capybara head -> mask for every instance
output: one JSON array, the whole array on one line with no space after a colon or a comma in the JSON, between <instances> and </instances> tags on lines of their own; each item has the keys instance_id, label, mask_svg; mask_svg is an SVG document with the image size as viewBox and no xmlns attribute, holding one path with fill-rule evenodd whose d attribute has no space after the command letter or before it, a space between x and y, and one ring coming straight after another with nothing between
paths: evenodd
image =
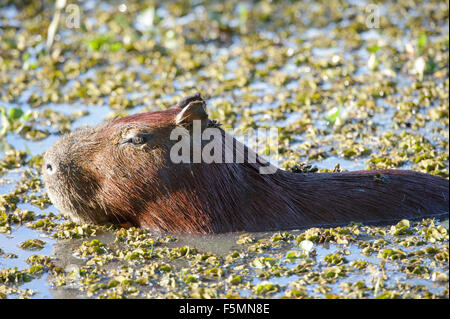
<instances>
[{"instance_id":1,"label":"capybara head","mask_svg":"<svg viewBox=\"0 0 450 319\"><path fill-rule=\"evenodd\" d=\"M203 127L213 122L209 120L205 108L205 102L198 93L183 98L175 107L168 110L138 114L113 120L95 127L82 127L62 137L44 154L43 171L43 179L52 203L64 214L79 222L108 223L129 223L138 225L139 215L148 210L148 206L162 198L169 198L169 192L178 192L183 175L189 172L189 165L174 165L170 160L170 148L178 141L170 139L171 132L178 127L189 128L194 120L199 120ZM159 220L154 220L156 226Z\"/></svg>"}]
</instances>

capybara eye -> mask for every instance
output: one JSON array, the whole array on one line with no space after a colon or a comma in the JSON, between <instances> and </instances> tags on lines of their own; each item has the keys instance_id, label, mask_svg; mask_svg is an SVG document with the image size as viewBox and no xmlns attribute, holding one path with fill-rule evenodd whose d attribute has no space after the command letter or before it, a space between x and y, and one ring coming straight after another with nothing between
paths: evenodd
<instances>
[{"instance_id":1,"label":"capybara eye","mask_svg":"<svg viewBox=\"0 0 450 319\"><path fill-rule=\"evenodd\" d=\"M141 145L147 143L151 136L151 134L141 134L136 136L125 138L122 142L122 144L126 144Z\"/></svg>"}]
</instances>

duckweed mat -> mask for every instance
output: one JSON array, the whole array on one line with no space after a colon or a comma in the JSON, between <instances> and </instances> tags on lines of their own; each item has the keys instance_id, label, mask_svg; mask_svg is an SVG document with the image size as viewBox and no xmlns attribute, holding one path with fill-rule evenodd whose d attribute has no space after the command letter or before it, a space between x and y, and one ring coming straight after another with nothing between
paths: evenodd
<instances>
[{"instance_id":1,"label":"duckweed mat","mask_svg":"<svg viewBox=\"0 0 450 319\"><path fill-rule=\"evenodd\" d=\"M90 125L119 116L168 108L187 94L200 91L207 100L210 118L220 121L229 133L268 127L279 127L280 167L293 171L314 172L388 168L409 169L449 177L449 18L448 1L398 1L394 3L358 1L225 1L71 1L59 9L53 1L5 1L0 7L0 298L449 298L448 217L441 220L401 221L395 225L373 226L357 224L334 228L315 228L287 232L201 236L157 235L145 230L76 224L63 218L50 203L41 179L42 153L63 134L83 125Z\"/></svg>"}]
</instances>

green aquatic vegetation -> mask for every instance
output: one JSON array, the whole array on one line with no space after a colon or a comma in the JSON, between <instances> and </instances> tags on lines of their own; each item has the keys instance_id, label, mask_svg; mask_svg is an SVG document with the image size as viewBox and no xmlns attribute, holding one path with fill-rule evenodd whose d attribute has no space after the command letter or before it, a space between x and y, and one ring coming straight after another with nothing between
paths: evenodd
<instances>
[{"instance_id":1,"label":"green aquatic vegetation","mask_svg":"<svg viewBox=\"0 0 450 319\"><path fill-rule=\"evenodd\" d=\"M298 288L292 288L288 290L286 290L284 297L289 298L295 298L299 299L304 298L308 298L308 295L305 288L304 287L300 287Z\"/></svg>"},{"instance_id":2,"label":"green aquatic vegetation","mask_svg":"<svg viewBox=\"0 0 450 319\"><path fill-rule=\"evenodd\" d=\"M324 269L321 275L321 278L325 279L328 282L334 282L337 278L342 277L346 277L347 275L347 269L343 266L335 266L331 267L328 267Z\"/></svg>"},{"instance_id":3,"label":"green aquatic vegetation","mask_svg":"<svg viewBox=\"0 0 450 319\"><path fill-rule=\"evenodd\" d=\"M211 277L222 278L224 275L224 270L218 266L220 265L218 264L213 268L211 268L204 270L204 275L207 277Z\"/></svg>"},{"instance_id":4,"label":"green aquatic vegetation","mask_svg":"<svg viewBox=\"0 0 450 319\"><path fill-rule=\"evenodd\" d=\"M151 248L161 242L166 242L164 243L176 241L176 239L170 235L164 238L154 238L152 234L146 230L132 227L127 229L125 228L119 228L112 225L107 227L118 230L115 233L115 242L119 243L123 242L130 246L137 247Z\"/></svg>"},{"instance_id":5,"label":"green aquatic vegetation","mask_svg":"<svg viewBox=\"0 0 450 319\"><path fill-rule=\"evenodd\" d=\"M182 246L184 247L179 247L171 249L169 253L169 257L172 259L180 258L185 257L187 258L191 256L192 255L197 253L197 249L187 246Z\"/></svg>"},{"instance_id":6,"label":"green aquatic vegetation","mask_svg":"<svg viewBox=\"0 0 450 319\"><path fill-rule=\"evenodd\" d=\"M413 237L409 237L398 239L395 242L399 245L403 245L401 246L407 247L422 246L427 244L427 242L421 239L417 236L411 236Z\"/></svg>"},{"instance_id":7,"label":"green aquatic vegetation","mask_svg":"<svg viewBox=\"0 0 450 319\"><path fill-rule=\"evenodd\" d=\"M245 254L240 252L236 250L234 250L234 251L227 255L224 260L225 260L226 263L231 263L235 261L237 261L241 258L245 256Z\"/></svg>"},{"instance_id":8,"label":"green aquatic vegetation","mask_svg":"<svg viewBox=\"0 0 450 319\"><path fill-rule=\"evenodd\" d=\"M401 294L399 292L395 291L386 291L376 296L376 299L399 299L401 298Z\"/></svg>"},{"instance_id":9,"label":"green aquatic vegetation","mask_svg":"<svg viewBox=\"0 0 450 319\"><path fill-rule=\"evenodd\" d=\"M186 275L183 279L184 282L188 284L193 283L197 283L198 281L198 276L190 275Z\"/></svg>"},{"instance_id":10,"label":"green aquatic vegetation","mask_svg":"<svg viewBox=\"0 0 450 319\"><path fill-rule=\"evenodd\" d=\"M17 270L17 266L13 268L5 268L0 270L0 282L3 283L21 283L28 282L32 280L32 276L26 272Z\"/></svg>"},{"instance_id":11,"label":"green aquatic vegetation","mask_svg":"<svg viewBox=\"0 0 450 319\"><path fill-rule=\"evenodd\" d=\"M423 265L418 264L414 263L411 263L405 267L403 271L406 273L412 274L415 275L422 277L429 278L430 270L429 268Z\"/></svg>"},{"instance_id":12,"label":"green aquatic vegetation","mask_svg":"<svg viewBox=\"0 0 450 319\"><path fill-rule=\"evenodd\" d=\"M446 240L448 240L449 236L449 230L441 225L435 226L433 222L431 222L431 224L427 227L423 227L419 230L419 234L423 236L425 240L426 240L431 243L440 242Z\"/></svg>"},{"instance_id":13,"label":"green aquatic vegetation","mask_svg":"<svg viewBox=\"0 0 450 319\"><path fill-rule=\"evenodd\" d=\"M271 239L273 243L278 242L289 242L294 239L295 239L295 236L292 234L285 232L281 233L277 233L273 235Z\"/></svg>"},{"instance_id":14,"label":"green aquatic vegetation","mask_svg":"<svg viewBox=\"0 0 450 319\"><path fill-rule=\"evenodd\" d=\"M277 284L269 282L263 282L259 284L254 288L254 293L258 295L268 295L273 294L280 290L280 286Z\"/></svg>"},{"instance_id":15,"label":"green aquatic vegetation","mask_svg":"<svg viewBox=\"0 0 450 319\"><path fill-rule=\"evenodd\" d=\"M378 254L378 257L381 258L393 260L401 259L405 259L407 257L407 253L400 249L397 249L393 248L395 249L385 249Z\"/></svg>"},{"instance_id":16,"label":"green aquatic vegetation","mask_svg":"<svg viewBox=\"0 0 450 319\"><path fill-rule=\"evenodd\" d=\"M302 241L307 240L313 242L323 243L326 242L334 242L340 244L345 244L356 240L352 235L352 230L345 228L338 227L336 228L325 229L313 228L309 229L305 232L299 235L295 240L300 244Z\"/></svg>"},{"instance_id":17,"label":"green aquatic vegetation","mask_svg":"<svg viewBox=\"0 0 450 319\"><path fill-rule=\"evenodd\" d=\"M351 262L351 267L353 267L360 270L365 269L368 267L369 264L370 263L364 260L355 260Z\"/></svg>"},{"instance_id":18,"label":"green aquatic vegetation","mask_svg":"<svg viewBox=\"0 0 450 319\"><path fill-rule=\"evenodd\" d=\"M134 261L146 259L149 259L158 255L154 254L153 253L153 249L141 248L137 248L130 251L126 251L123 256L119 254L119 257L123 257L126 260Z\"/></svg>"},{"instance_id":19,"label":"green aquatic vegetation","mask_svg":"<svg viewBox=\"0 0 450 319\"><path fill-rule=\"evenodd\" d=\"M33 229L37 229L42 230L48 232L50 232L56 229L57 227L57 223L53 222L50 218L41 218L36 221L37 222L31 223L27 223L27 226Z\"/></svg>"},{"instance_id":20,"label":"green aquatic vegetation","mask_svg":"<svg viewBox=\"0 0 450 319\"><path fill-rule=\"evenodd\" d=\"M417 40L417 48L419 52L423 52L426 47L427 42L428 38L426 34L422 34Z\"/></svg>"},{"instance_id":21,"label":"green aquatic vegetation","mask_svg":"<svg viewBox=\"0 0 450 319\"><path fill-rule=\"evenodd\" d=\"M216 289L212 288L202 287L193 286L192 291L189 297L192 298L210 299L217 298L217 293Z\"/></svg>"},{"instance_id":22,"label":"green aquatic vegetation","mask_svg":"<svg viewBox=\"0 0 450 319\"><path fill-rule=\"evenodd\" d=\"M33 265L31 266L36 266L40 267L40 269L44 268L48 270L53 269L54 267L54 263L51 257L39 254L37 255L33 255L29 256L26 260L27 263Z\"/></svg>"},{"instance_id":23,"label":"green aquatic vegetation","mask_svg":"<svg viewBox=\"0 0 450 319\"><path fill-rule=\"evenodd\" d=\"M0 233L9 233L11 230L10 222L9 218L9 214L5 213L7 212L1 212L0 210Z\"/></svg>"},{"instance_id":24,"label":"green aquatic vegetation","mask_svg":"<svg viewBox=\"0 0 450 319\"><path fill-rule=\"evenodd\" d=\"M19 247L26 250L39 250L43 249L43 248L46 243L45 241L38 239L29 239L31 240L27 240L21 243L20 243Z\"/></svg>"},{"instance_id":25,"label":"green aquatic vegetation","mask_svg":"<svg viewBox=\"0 0 450 319\"><path fill-rule=\"evenodd\" d=\"M270 240L268 239L259 239L258 242L248 246L248 250L249 252L258 253L264 252L270 249L271 247Z\"/></svg>"},{"instance_id":26,"label":"green aquatic vegetation","mask_svg":"<svg viewBox=\"0 0 450 319\"><path fill-rule=\"evenodd\" d=\"M53 238L64 239L75 239L89 237L95 235L97 231L100 227L92 225L84 224L80 225L70 221L62 223L58 228L58 231L52 234Z\"/></svg>"},{"instance_id":27,"label":"green aquatic vegetation","mask_svg":"<svg viewBox=\"0 0 450 319\"><path fill-rule=\"evenodd\" d=\"M23 222L31 221L35 220L35 213L26 209L24 210L18 208L10 215L10 219L12 223L16 223L19 224Z\"/></svg>"},{"instance_id":28,"label":"green aquatic vegetation","mask_svg":"<svg viewBox=\"0 0 450 319\"><path fill-rule=\"evenodd\" d=\"M0 284L0 299L5 299L10 295L16 295L20 298L24 299L28 299L32 297L35 293L36 292L30 289L25 289L23 290L18 288L3 284Z\"/></svg>"},{"instance_id":29,"label":"green aquatic vegetation","mask_svg":"<svg viewBox=\"0 0 450 319\"><path fill-rule=\"evenodd\" d=\"M391 226L389 233L395 236L411 235L414 234L414 230L410 228L410 222L407 220L402 220L394 226Z\"/></svg>"},{"instance_id":30,"label":"green aquatic vegetation","mask_svg":"<svg viewBox=\"0 0 450 319\"><path fill-rule=\"evenodd\" d=\"M6 136L7 132L12 132L16 134L20 134L26 139L34 141L43 139L48 136L48 132L39 129L33 128L33 118L35 114L31 111L24 112L19 108L10 108L7 113L6 107L0 106L0 114L1 118L0 120L1 124L0 137Z\"/></svg>"},{"instance_id":31,"label":"green aquatic vegetation","mask_svg":"<svg viewBox=\"0 0 450 319\"><path fill-rule=\"evenodd\" d=\"M297 266L289 269L282 266L283 260L259 255L249 260L242 254L236 251L226 258L222 259L210 253L204 253L193 250L188 246L182 246L174 249L154 248L160 259L182 258L190 261L190 267L179 270L176 266L144 257L150 249L143 248L128 249L136 242L129 239L129 246L119 249L119 254L114 257L104 250L106 245L94 239L89 241L84 241L74 252L85 252L86 264L91 270L83 267L67 272L66 276L53 266L53 261L42 256L30 258L32 265L26 272L38 275L50 270L54 275L54 284L67 286L80 285L87 295L100 297L113 296L131 297L140 295L145 287L156 280L168 289L167 295L174 294L178 295L187 288L189 296L206 297L221 295L221 285L208 286L224 277L233 286L240 287L248 282L252 272L248 265L260 270L256 277L266 280L275 277L295 274L304 276L304 285L315 283L320 284L314 291L326 297L356 298L372 296L371 290L360 283L340 285L345 295L331 293L327 285L349 277L352 270L367 271L371 264L361 260L352 262L349 269L342 264L344 256L351 255L353 251L346 249L338 249L336 253L323 256L325 264L338 264L333 267L325 267L319 272L312 270L322 263L308 258L303 253L296 258L290 259L291 262L297 260ZM283 290L286 297L304 298L308 296L304 289L262 284L253 285L251 289L257 296L271 296ZM431 278L433 271L418 260L410 259L414 253L408 253L406 257L408 262L402 268L403 273L424 278ZM137 267L136 272L130 268L123 266L118 273L107 274L101 269L112 260L133 261ZM432 256L441 253L438 248L428 247L415 252L414 256ZM258 240L267 243L272 242L273 249L284 249L279 240L273 241L279 234L275 234ZM340 230L341 233L353 233L361 230L357 224ZM131 229L130 235L140 239L145 238L146 231L140 229L138 234ZM223 262L230 260L238 265L231 268L225 268ZM395 259L393 252L382 251L387 257ZM373 246L386 245L379 239ZM100 278L110 278L109 284L105 284ZM294 238L291 233L286 233L284 238ZM128 259L134 253L142 257ZM123 245L127 239L123 238L118 244ZM409 225L416 227L431 226L426 222L423 226ZM127 230L122 229L117 231L123 235ZM291 256L287 252L284 256ZM383 293L378 291L376 295ZM384 289L381 285L379 289Z\"/></svg>"},{"instance_id":32,"label":"green aquatic vegetation","mask_svg":"<svg viewBox=\"0 0 450 319\"><path fill-rule=\"evenodd\" d=\"M235 242L240 245L254 243L255 239L254 236L245 234L243 235L241 235L239 239Z\"/></svg>"},{"instance_id":33,"label":"green aquatic vegetation","mask_svg":"<svg viewBox=\"0 0 450 319\"><path fill-rule=\"evenodd\" d=\"M304 274L303 278L308 284L315 283L320 279L320 274L317 272L313 271L313 269L314 263L310 260L305 260L307 261L302 261L294 268L292 272L298 274Z\"/></svg>"},{"instance_id":34,"label":"green aquatic vegetation","mask_svg":"<svg viewBox=\"0 0 450 319\"><path fill-rule=\"evenodd\" d=\"M270 268L277 265L278 263L278 261L271 257L259 257L250 262L250 264L251 266L257 268Z\"/></svg>"},{"instance_id":35,"label":"green aquatic vegetation","mask_svg":"<svg viewBox=\"0 0 450 319\"><path fill-rule=\"evenodd\" d=\"M341 105L336 109L331 110L328 114L324 115L324 119L330 124L333 125L338 122L336 121L338 120L341 113L342 107L342 105Z\"/></svg>"},{"instance_id":36,"label":"green aquatic vegetation","mask_svg":"<svg viewBox=\"0 0 450 319\"><path fill-rule=\"evenodd\" d=\"M57 130L61 133L65 133L70 131L71 125L75 120L84 117L90 113L87 111L79 110L69 115L57 111L53 109L47 109L38 114L38 122L43 125L52 127L52 128Z\"/></svg>"},{"instance_id":37,"label":"green aquatic vegetation","mask_svg":"<svg viewBox=\"0 0 450 319\"><path fill-rule=\"evenodd\" d=\"M114 39L113 35L109 34L102 34L97 37L93 39L87 41L87 45L89 49L90 50L97 51L101 50L116 51L121 49L122 48L122 44L123 43L114 41Z\"/></svg>"},{"instance_id":38,"label":"green aquatic vegetation","mask_svg":"<svg viewBox=\"0 0 450 319\"><path fill-rule=\"evenodd\" d=\"M327 263L331 264L338 265L345 263L348 263L348 260L343 256L341 256L337 254L327 254L324 259Z\"/></svg>"},{"instance_id":39,"label":"green aquatic vegetation","mask_svg":"<svg viewBox=\"0 0 450 319\"><path fill-rule=\"evenodd\" d=\"M234 285L238 285L242 283L243 281L242 276L240 275L230 275L230 276L227 280L230 284Z\"/></svg>"},{"instance_id":40,"label":"green aquatic vegetation","mask_svg":"<svg viewBox=\"0 0 450 319\"><path fill-rule=\"evenodd\" d=\"M218 265L220 262L220 258L210 253L198 253L194 256L193 257L193 264L198 263L198 264L213 265Z\"/></svg>"},{"instance_id":41,"label":"green aquatic vegetation","mask_svg":"<svg viewBox=\"0 0 450 319\"><path fill-rule=\"evenodd\" d=\"M362 248L362 253L365 255L370 255L375 252L379 252L381 249L386 247L390 242L383 238L382 238L372 241L363 241L358 243L359 247Z\"/></svg>"},{"instance_id":42,"label":"green aquatic vegetation","mask_svg":"<svg viewBox=\"0 0 450 319\"><path fill-rule=\"evenodd\" d=\"M4 258L12 258L16 259L14 258L19 258L19 256L13 253L8 253L4 255Z\"/></svg>"},{"instance_id":43,"label":"green aquatic vegetation","mask_svg":"<svg viewBox=\"0 0 450 319\"><path fill-rule=\"evenodd\" d=\"M23 151L17 150L10 150L6 151L4 156L0 161L0 174L6 171L7 170L14 168L18 168L24 165L26 162L25 160L27 156L27 153Z\"/></svg>"},{"instance_id":44,"label":"green aquatic vegetation","mask_svg":"<svg viewBox=\"0 0 450 319\"><path fill-rule=\"evenodd\" d=\"M304 163L296 164L295 162L291 167L289 162L286 162L285 161L283 169L284 167L285 169L295 173L314 173L318 171L318 168L308 164Z\"/></svg>"},{"instance_id":45,"label":"green aquatic vegetation","mask_svg":"<svg viewBox=\"0 0 450 319\"><path fill-rule=\"evenodd\" d=\"M0 234L7 243L25 232L42 232L57 255L80 256L78 268L68 267L63 260L49 256L29 258L29 268L20 270L41 287L40 276L46 273L51 287L60 287L59 294L69 290L78 297L109 298L238 298L243 296L277 298L448 298L448 225L428 220L387 226L368 226L352 224L346 227L236 236L230 249L219 253L211 251L215 245L206 246L140 229L76 224L48 211L54 211L41 181L42 156L35 154L45 150L54 139L76 126L134 113L170 108L183 95L199 90L209 99L209 114L227 129L241 131L247 128L279 127L279 150L282 167L297 173L337 172L367 168L405 168L448 177L448 3L418 3L414 8L405 3L381 3L385 13L380 19L383 32L368 28L358 6L349 2L336 6L322 1L239 4L235 1L220 3L216 1L194 4L189 1L151 5L128 1L125 13L114 7L84 9L81 29L71 29L61 23L50 50L40 50L54 12L51 5L39 12L34 2L24 4L13 19L19 22L19 28L3 28L0 43L0 104L5 107L2 117L9 128L1 138L0 175L5 177L5 191L0 196ZM0 297L32 298L33 291L19 288L23 281L0 283ZM24 258L5 251L0 257L8 270L10 258ZM264 287L263 281L280 277L284 285ZM373 178L378 182L388 182L382 174ZM15 185L7 182L23 172ZM418 278L421 284L410 284L408 280Z\"/></svg>"},{"instance_id":46,"label":"green aquatic vegetation","mask_svg":"<svg viewBox=\"0 0 450 319\"><path fill-rule=\"evenodd\" d=\"M291 262L293 262L297 259L305 258L306 256L306 255L298 251L290 251L286 254L285 258Z\"/></svg>"},{"instance_id":47,"label":"green aquatic vegetation","mask_svg":"<svg viewBox=\"0 0 450 319\"><path fill-rule=\"evenodd\" d=\"M8 110L3 106L0 105L1 127L0 133L0 137L4 136L9 130L16 133L20 133L25 127L28 120L32 114L31 111L25 112L19 108L11 108Z\"/></svg>"},{"instance_id":48,"label":"green aquatic vegetation","mask_svg":"<svg viewBox=\"0 0 450 319\"><path fill-rule=\"evenodd\" d=\"M105 246L106 245L95 239L94 239L89 242L90 241L84 241L81 246L80 246L78 251L80 255L84 257L88 255L101 255L106 253L107 251Z\"/></svg>"}]
</instances>

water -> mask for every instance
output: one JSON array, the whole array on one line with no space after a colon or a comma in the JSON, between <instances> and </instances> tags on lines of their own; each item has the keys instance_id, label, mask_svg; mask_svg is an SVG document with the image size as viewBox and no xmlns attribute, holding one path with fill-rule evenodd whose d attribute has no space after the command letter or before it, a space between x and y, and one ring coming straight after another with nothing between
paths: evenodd
<instances>
[{"instance_id":1,"label":"water","mask_svg":"<svg viewBox=\"0 0 450 319\"><path fill-rule=\"evenodd\" d=\"M7 235L0 233L0 249L9 254L15 254L17 258L0 258L0 268L12 268L16 267L20 270L31 266L24 261L32 255L38 254L47 255L52 255L54 251L54 247L56 246L56 241L38 232L23 226L15 227L14 228L11 235ZM45 273L29 282L25 283L20 286L21 290L30 289L37 293L32 296L35 298L52 298L53 296L51 291L52 289L47 280L48 274ZM19 247L19 244L30 239L40 239L46 242L44 248L38 251L31 251L25 250ZM9 296L14 298L14 294Z\"/></svg>"},{"instance_id":2,"label":"water","mask_svg":"<svg viewBox=\"0 0 450 319\"><path fill-rule=\"evenodd\" d=\"M262 71L273 63L268 76L255 76L243 87L232 87L228 90L220 90L222 82L239 80L240 70L247 68L245 54L249 39L243 34L233 31L225 41L219 38L227 36L227 27L237 28L240 22L235 16L222 17L217 39L202 40L194 46L204 55L200 69L184 72L182 63L173 62L173 67L179 70L179 76L172 79L166 71L155 68L159 62L152 54L164 47L165 33L152 35L151 27L156 25L155 15L162 19L160 27L172 31L178 36L179 29L194 27L208 13L202 4L197 4L189 13L176 17L163 5L154 11L140 8L140 17L131 23L131 27L143 32L136 40L156 41L156 45L145 49L141 55L151 62L141 63L126 59L114 65L116 71L109 73L109 62L100 62L59 86L61 94L69 94L77 81L86 86L87 79L97 83L102 79L101 72L113 78L127 73L137 75L136 86L122 85L126 92L123 96L131 100L143 101L151 93L159 89L152 86L156 81L167 78L160 96L126 111L132 115L150 107L157 109L160 103L167 103L194 87L209 94L208 106L212 111L220 110L224 99L231 101L237 116L237 123L253 119L257 125L272 125L287 129L293 141L289 148L298 151L300 142L311 143L311 150L319 148L329 153L342 149L339 131L324 120L323 115L341 101L340 91L345 91L344 107L351 110L345 125L354 125L345 138L361 143L376 151L383 150L380 137L383 132L391 131L395 134L406 132L426 137L437 151L447 154L446 168L448 169L448 135L438 130L446 128L444 124L429 120L419 129L396 127L395 116L399 102L412 99L406 91L413 80L407 69L394 71L399 90L390 101L384 96L374 99L376 108L368 118L359 115L367 110L355 105L359 91L382 82L390 72L372 72L367 65L370 54L366 48L376 42L382 47L389 45L389 36L381 29L372 29L358 33L363 43L360 47L334 35L336 27L348 27L354 22L346 17L338 22L332 22L322 27L303 27L292 24L282 26L281 30L269 23L259 32L260 36L256 41L270 40L287 49L287 59L281 59L281 66L275 63L282 53L273 50L274 44L251 51L249 57L257 59L267 54L267 59L250 68L247 77L255 71ZM15 254L18 258L6 258L0 254L0 269L16 267L21 270L29 267L25 260L34 253L53 257L58 267L68 272L75 267L83 267L89 258L80 258L74 252L86 238L78 240L56 240L46 234L23 225L13 224L11 234L0 233L0 249L6 254ZM283 258L289 251L301 251L294 241L280 247L272 247L261 253L249 253L246 247L236 243L242 233L206 236L175 236L179 240L161 245L171 249L184 246L192 246L202 253L208 252L224 259L234 250L250 255L242 264L249 270L248 279L252 287L266 281L258 276L263 272L244 263L260 256L275 257L283 268L293 269L299 261L289 262ZM70 130L86 125L94 125L103 121L114 111L108 106L110 95L102 97L104 105L98 106L81 98L74 103L46 102L36 108L27 103L32 94L44 95L43 81L38 81L9 102L0 102L8 110L13 107L40 113L50 109L69 116L81 111L88 113L70 124ZM59 287L54 284L54 277L46 272L41 276L19 286L21 290L30 289L34 291L33 298L85 298L87 293L76 286ZM375 270L379 270L381 261L375 254L368 256L363 254L357 244L314 244L316 262L312 270L319 273L325 269L324 257L344 248L349 250L348 261L361 260L368 261ZM25 151L31 157L44 153L60 136L55 129L38 122L35 127L49 130L49 136L39 141L32 141L10 131L3 140L15 149ZM337 163L345 170L366 170L369 156L358 156L348 159L333 153L323 159L314 158L302 150L298 161L305 161L320 168L332 169ZM401 282L415 286L425 286L431 293L440 294L446 285L406 274L400 269L403 264L387 263L386 285L392 287ZM117 6L106 2L84 1L83 16L92 28L100 27L96 11L115 12ZM18 182L25 177L26 168L10 169L0 177L0 195L15 191ZM0 26L24 28L17 8L11 5L0 9ZM281 298L291 284L303 278L302 273L279 277L273 276L268 280L284 288L269 297ZM373 276L362 270L351 273L345 280L352 283L363 280L369 288L373 286L377 271ZM27 239L43 239L46 243L42 250L32 251L22 249L18 246ZM42 209L28 203L20 202L18 208L31 210L38 214L59 212L52 206ZM405 44L416 39L406 31L393 45L401 54ZM106 232L94 237L112 248L116 245L114 233ZM44 46L42 40L26 50L32 57L29 63L34 63ZM63 29L61 33L63 42L69 45L80 30ZM425 117L431 110L440 108L439 101L433 101L430 106L420 105L418 113ZM350 15L360 12L366 4L357 1L349 1L351 7L345 12ZM312 24L316 22L310 15L297 10L298 23ZM305 286L309 296L324 298L323 294L317 291L318 283ZM189 261L164 260L178 269L191 266ZM120 265L133 264L115 259L112 264L105 264L106 273ZM241 297L255 297L253 289L240 287L239 292ZM328 285L331 293L341 294L340 281ZM338 86L349 78L355 81L352 91ZM218 81L211 76L210 64L217 68L223 80ZM436 246L448 250L448 240L436 243L425 243L426 247ZM448 260L432 269L448 274ZM253 234L257 240L270 238L275 232ZM286 102L293 103L298 107L291 111L282 110ZM448 86L441 84L446 80L436 79L436 84L448 94ZM387 247L398 248L394 237L385 236L390 242ZM79 49L69 47L67 55L80 55ZM191 35L184 34L183 45L189 46ZM276 81L284 75L290 79L280 86ZM406 28L404 18L393 21L402 28ZM161 49L164 57L179 53ZM291 30L291 36L283 37L278 31ZM420 16L420 9L411 9L408 14ZM368 131L370 120L377 128L377 132ZM388 15L388 5L381 5L381 13ZM209 23L208 34L214 34L214 23ZM369 132L368 137L362 138L354 132ZM397 168L414 168L410 161ZM1 87L5 93L12 83L5 83ZM428 267L433 262L431 257L423 261ZM429 36L430 43L443 38ZM448 19L438 27L448 28ZM106 23L101 26L107 32L111 27ZM311 9L319 9L320 4L311 4ZM300 59L297 52L303 52L306 58ZM310 120L310 124L297 124L306 119ZM419 247L401 248L408 252ZM319 98L309 95L312 91L318 93ZM77 43L82 49L85 44L84 40ZM198 80L207 76L207 84ZM101 280L106 282L110 279L105 275ZM0 36L6 33L5 29L0 29ZM0 158L6 154L0 148ZM10 294L9 298L16 298L17 294ZM297 236L303 231L292 231ZM349 67L353 62L355 67L354 71ZM253 101L247 95L257 96ZM275 97L267 102L266 96ZM185 76L187 80L181 81L180 76ZM448 230L448 220L443 223ZM376 239L370 237L367 241L372 242ZM311 81L308 87L303 81Z\"/></svg>"}]
</instances>

